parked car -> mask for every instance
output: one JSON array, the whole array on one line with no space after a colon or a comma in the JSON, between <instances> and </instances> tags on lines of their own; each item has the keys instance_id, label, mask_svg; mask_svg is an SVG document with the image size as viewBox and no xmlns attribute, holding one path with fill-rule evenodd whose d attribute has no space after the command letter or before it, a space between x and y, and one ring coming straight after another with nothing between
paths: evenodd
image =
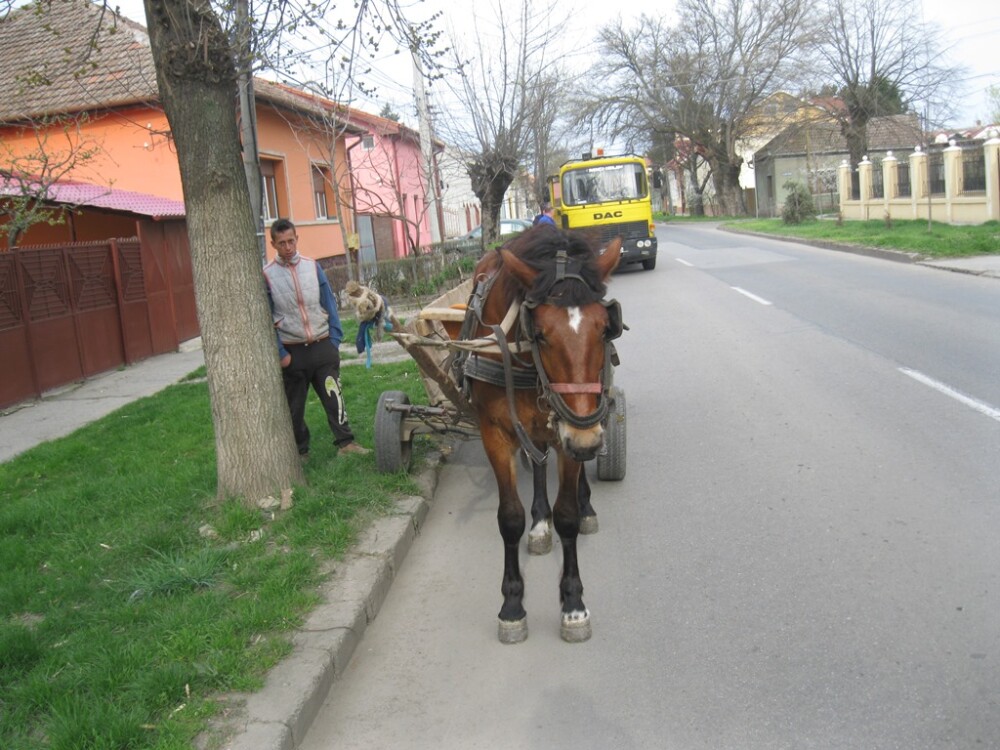
<instances>
[{"instance_id":1,"label":"parked car","mask_svg":"<svg viewBox=\"0 0 1000 750\"><path fill-rule=\"evenodd\" d=\"M531 227L532 225L531 221L522 219L500 219L500 235L502 236L519 233ZM482 226L480 225L464 235L460 236L457 240L464 240L479 239L482 234Z\"/></svg>"},{"instance_id":2,"label":"parked car","mask_svg":"<svg viewBox=\"0 0 1000 750\"><path fill-rule=\"evenodd\" d=\"M447 251L456 252L464 254L480 252L482 245L482 226L480 225L469 232L451 240L446 241L442 247ZM521 219L500 219L500 236L505 237L522 232L532 226L532 221Z\"/></svg>"}]
</instances>

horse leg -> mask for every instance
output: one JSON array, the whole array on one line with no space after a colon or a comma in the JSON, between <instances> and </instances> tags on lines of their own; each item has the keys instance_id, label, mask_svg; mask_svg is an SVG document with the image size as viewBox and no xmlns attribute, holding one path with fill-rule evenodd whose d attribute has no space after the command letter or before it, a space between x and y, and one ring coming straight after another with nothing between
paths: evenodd
<instances>
[{"instance_id":1,"label":"horse leg","mask_svg":"<svg viewBox=\"0 0 1000 750\"><path fill-rule=\"evenodd\" d=\"M563 568L560 583L560 598L562 605L561 637L568 642L580 642L588 640L591 636L590 615L582 599L583 587L579 572L577 553L577 539L580 528L579 484L583 469L583 465L559 453L559 489L553 515L555 528L560 537L563 550Z\"/></svg>"},{"instance_id":2,"label":"horse leg","mask_svg":"<svg viewBox=\"0 0 1000 750\"><path fill-rule=\"evenodd\" d=\"M519 544L525 529L525 512L516 488L515 448L496 435L489 435L483 432L483 444L497 480L499 500L497 519L504 546L504 569L501 589L504 599L499 615L498 636L501 643L519 643L528 637L526 614L523 605L524 585L519 566Z\"/></svg>"},{"instance_id":3,"label":"horse leg","mask_svg":"<svg viewBox=\"0 0 1000 750\"><path fill-rule=\"evenodd\" d=\"M532 461L533 481L533 498L531 512L532 524L528 534L528 542L527 546L529 554L538 555L548 554L552 547L552 518L547 489L547 464L536 464ZM545 449L545 445L538 445L538 449Z\"/></svg>"},{"instance_id":4,"label":"horse leg","mask_svg":"<svg viewBox=\"0 0 1000 750\"><path fill-rule=\"evenodd\" d=\"M591 487L587 478L585 469L581 466L578 494L580 516L580 524L579 533L586 535L597 533L599 529L598 519L595 511L591 503Z\"/></svg>"}]
</instances>

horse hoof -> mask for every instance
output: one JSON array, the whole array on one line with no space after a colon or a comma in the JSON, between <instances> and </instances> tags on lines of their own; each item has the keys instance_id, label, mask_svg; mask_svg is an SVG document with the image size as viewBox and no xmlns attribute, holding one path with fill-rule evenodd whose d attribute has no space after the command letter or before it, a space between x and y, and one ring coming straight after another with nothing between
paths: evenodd
<instances>
[{"instance_id":1,"label":"horse hoof","mask_svg":"<svg viewBox=\"0 0 1000 750\"><path fill-rule=\"evenodd\" d=\"M545 528L535 527L539 530L533 529L529 531L527 545L528 553L532 555L545 555L552 551L552 535L551 530L546 524Z\"/></svg>"},{"instance_id":2,"label":"horse hoof","mask_svg":"<svg viewBox=\"0 0 1000 750\"><path fill-rule=\"evenodd\" d=\"M589 612L587 609L581 612L577 611L568 613L563 613L562 620L561 631L560 635L563 640L570 643L577 643L589 640L592 634Z\"/></svg>"},{"instance_id":3,"label":"horse hoof","mask_svg":"<svg viewBox=\"0 0 1000 750\"><path fill-rule=\"evenodd\" d=\"M597 533L599 529L598 519L596 515L591 516L584 516L580 518L579 534L589 535Z\"/></svg>"},{"instance_id":4,"label":"horse hoof","mask_svg":"<svg viewBox=\"0 0 1000 750\"><path fill-rule=\"evenodd\" d=\"M509 621L499 620L498 635L500 642L504 644L514 644L522 642L528 637L527 618L523 618L517 621Z\"/></svg>"}]
</instances>

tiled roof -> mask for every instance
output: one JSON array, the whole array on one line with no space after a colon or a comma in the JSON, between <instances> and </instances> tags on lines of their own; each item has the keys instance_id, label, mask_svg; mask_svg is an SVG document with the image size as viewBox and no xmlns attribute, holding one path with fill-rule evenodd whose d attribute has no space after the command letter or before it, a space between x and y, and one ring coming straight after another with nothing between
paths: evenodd
<instances>
[{"instance_id":1,"label":"tiled roof","mask_svg":"<svg viewBox=\"0 0 1000 750\"><path fill-rule=\"evenodd\" d=\"M51 4L28 5L11 12L0 24L0 123L17 121L49 114L65 114L158 100L158 90L148 34L145 28L89 0L50 0ZM254 78L255 98L309 115L324 116L335 110L341 118L350 110L331 101L302 90L261 78ZM365 128L349 126L347 132L364 133Z\"/></svg>"},{"instance_id":2,"label":"tiled roof","mask_svg":"<svg viewBox=\"0 0 1000 750\"><path fill-rule=\"evenodd\" d=\"M847 143L840 130L839 124L833 120L807 121L789 126L758 151L769 151L776 155L786 155L806 153L819 154L839 154L848 152ZM875 152L895 149L910 149L920 144L922 135L918 118L914 115L897 115L875 118L869 122L867 130L869 148Z\"/></svg>"},{"instance_id":3,"label":"tiled roof","mask_svg":"<svg viewBox=\"0 0 1000 750\"><path fill-rule=\"evenodd\" d=\"M137 192L121 190L80 182L63 181L49 185L46 191L47 202L77 206L84 206L157 218L182 218L186 215L183 202ZM17 195L23 193L18 180L0 175L0 195Z\"/></svg>"},{"instance_id":4,"label":"tiled roof","mask_svg":"<svg viewBox=\"0 0 1000 750\"><path fill-rule=\"evenodd\" d=\"M0 25L0 123L55 113L68 113L149 101L158 98L155 72L145 28L87 0L52 0L50 5L28 5L11 12ZM40 9L52 7L47 13Z\"/></svg>"}]
</instances>

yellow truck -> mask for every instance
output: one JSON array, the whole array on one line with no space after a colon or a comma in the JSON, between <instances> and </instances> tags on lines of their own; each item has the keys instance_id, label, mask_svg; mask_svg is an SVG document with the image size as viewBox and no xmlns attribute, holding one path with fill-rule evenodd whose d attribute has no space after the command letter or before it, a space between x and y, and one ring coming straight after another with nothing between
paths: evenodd
<instances>
[{"instance_id":1,"label":"yellow truck","mask_svg":"<svg viewBox=\"0 0 1000 750\"><path fill-rule=\"evenodd\" d=\"M585 155L583 159L566 162L560 167L559 174L549 177L549 190L557 224L565 229L591 229L598 234L603 245L618 235L622 238L621 265L641 262L645 270L653 270L656 264L657 242L652 215L652 204L644 158L634 155L605 156L599 149L597 156Z\"/></svg>"}]
</instances>

